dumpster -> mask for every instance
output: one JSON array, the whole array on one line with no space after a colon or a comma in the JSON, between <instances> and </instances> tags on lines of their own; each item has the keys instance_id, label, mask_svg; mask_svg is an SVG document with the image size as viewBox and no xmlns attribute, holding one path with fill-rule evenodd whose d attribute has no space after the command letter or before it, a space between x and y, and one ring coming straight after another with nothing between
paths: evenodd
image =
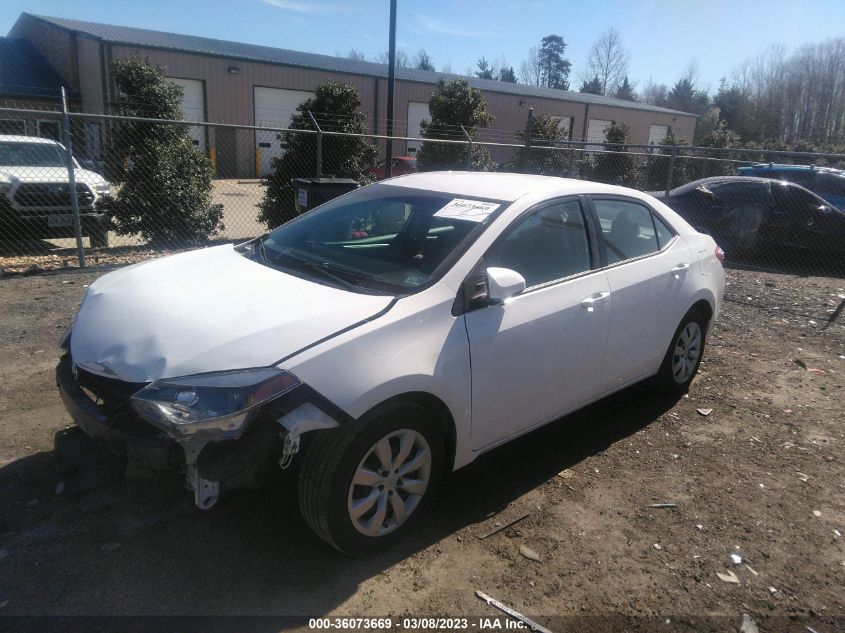
<instances>
[{"instance_id":1,"label":"dumpster","mask_svg":"<svg viewBox=\"0 0 845 633\"><path fill-rule=\"evenodd\" d=\"M325 177L326 178L296 178L291 180L296 196L296 209L298 214L304 213L330 200L355 189L360 186L354 179Z\"/></svg>"}]
</instances>

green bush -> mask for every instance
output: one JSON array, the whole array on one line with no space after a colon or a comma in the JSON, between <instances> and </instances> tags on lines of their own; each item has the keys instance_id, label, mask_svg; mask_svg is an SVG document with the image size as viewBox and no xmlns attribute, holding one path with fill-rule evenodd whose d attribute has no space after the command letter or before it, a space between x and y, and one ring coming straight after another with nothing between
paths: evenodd
<instances>
[{"instance_id":1,"label":"green bush","mask_svg":"<svg viewBox=\"0 0 845 633\"><path fill-rule=\"evenodd\" d=\"M222 205L212 205L211 192L212 168L210 160L194 146L186 126L171 124L121 120L109 129L106 157L108 178L118 187L116 196L105 204L105 209L111 216L117 232L123 235L141 234L147 241L160 246L173 246L201 243L222 228ZM112 65L113 75L123 95L119 111L126 116L177 120L182 118L181 106L182 88L164 78L163 70L134 54L131 58L115 61Z\"/></svg>"},{"instance_id":2,"label":"green bush","mask_svg":"<svg viewBox=\"0 0 845 633\"><path fill-rule=\"evenodd\" d=\"M626 124L613 122L605 131L606 142L601 151L593 154L585 164L585 171L588 179L598 182L629 187L639 187L641 180L641 172L638 157L630 153L627 146L630 142L629 129Z\"/></svg>"},{"instance_id":3,"label":"green bush","mask_svg":"<svg viewBox=\"0 0 845 633\"><path fill-rule=\"evenodd\" d=\"M430 100L429 105L430 120L424 120L421 124L421 135L424 139L439 140L466 140L466 136L461 128L462 125L469 137L476 140L479 128L487 127L493 122L493 117L486 109L486 103L480 90L471 87L467 81L460 79L446 82L441 78ZM417 154L417 164L420 171L443 170L467 170L468 145L460 143L423 142ZM469 168L478 171L488 171L493 169L494 165L485 147L474 145Z\"/></svg>"},{"instance_id":4,"label":"green bush","mask_svg":"<svg viewBox=\"0 0 845 633\"><path fill-rule=\"evenodd\" d=\"M317 172L316 134L298 133L281 133L280 138L285 153L281 157L273 159L271 172L263 182L267 187L260 205L258 220L272 229L296 217L295 192L290 180L301 177L315 177ZM357 89L352 85L340 82L327 82L317 87L315 95L298 106L288 128L296 130L316 130L308 111L313 113L323 131L362 134L366 132L365 123L366 115L358 111L360 100ZM373 178L368 170L377 161L378 149L361 137L347 136L322 135L323 175L355 179L362 184L370 182Z\"/></svg>"},{"instance_id":5,"label":"green bush","mask_svg":"<svg viewBox=\"0 0 845 633\"><path fill-rule=\"evenodd\" d=\"M570 148L562 145L561 142L568 140L566 130L561 127L559 120L547 114L543 114L533 118L531 129L531 149L521 147L514 152L514 163L525 173L555 176L569 176L574 167L574 151ZM526 135L524 130L518 130L517 135L524 144Z\"/></svg>"}]
</instances>

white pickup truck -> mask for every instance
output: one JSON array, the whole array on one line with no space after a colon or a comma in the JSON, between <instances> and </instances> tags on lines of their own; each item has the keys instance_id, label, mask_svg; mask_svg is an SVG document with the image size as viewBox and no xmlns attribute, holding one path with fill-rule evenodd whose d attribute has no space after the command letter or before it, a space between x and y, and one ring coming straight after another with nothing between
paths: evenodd
<instances>
[{"instance_id":1,"label":"white pickup truck","mask_svg":"<svg viewBox=\"0 0 845 633\"><path fill-rule=\"evenodd\" d=\"M16 241L35 238L73 237L74 233L69 181L65 147L54 140L28 136L0 135L0 237ZM90 237L91 246L99 247L108 246L109 217L99 210L98 202L103 198L111 195L111 186L104 178L95 172L81 168L74 159L77 197L83 236Z\"/></svg>"}]
</instances>

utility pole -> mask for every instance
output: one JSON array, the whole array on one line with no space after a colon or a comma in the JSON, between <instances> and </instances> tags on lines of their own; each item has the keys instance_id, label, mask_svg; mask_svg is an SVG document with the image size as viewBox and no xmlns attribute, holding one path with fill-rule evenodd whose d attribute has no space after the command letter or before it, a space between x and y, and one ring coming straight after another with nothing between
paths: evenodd
<instances>
[{"instance_id":1,"label":"utility pole","mask_svg":"<svg viewBox=\"0 0 845 633\"><path fill-rule=\"evenodd\" d=\"M396 33L396 16L397 4L396 0L390 0L389 54L388 84L387 99L387 112L386 133L388 138L386 142L385 163L385 177L392 177L392 167L393 147L392 147L394 108L395 73Z\"/></svg>"}]
</instances>

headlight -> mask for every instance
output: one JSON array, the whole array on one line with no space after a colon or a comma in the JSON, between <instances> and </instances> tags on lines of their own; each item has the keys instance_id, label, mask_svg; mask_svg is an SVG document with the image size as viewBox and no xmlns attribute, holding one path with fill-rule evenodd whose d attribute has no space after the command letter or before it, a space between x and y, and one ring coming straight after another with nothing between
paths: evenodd
<instances>
[{"instance_id":1,"label":"headlight","mask_svg":"<svg viewBox=\"0 0 845 633\"><path fill-rule=\"evenodd\" d=\"M102 196L111 196L111 185L108 183L102 183L100 184L96 184L93 188L97 195Z\"/></svg>"},{"instance_id":2,"label":"headlight","mask_svg":"<svg viewBox=\"0 0 845 633\"><path fill-rule=\"evenodd\" d=\"M254 369L217 372L155 381L132 396L131 403L136 412L145 420L161 428L176 438L203 437L214 439L226 439L239 437L255 408L301 385L300 381L290 373L274 368L259 368Z\"/></svg>"}]
</instances>

